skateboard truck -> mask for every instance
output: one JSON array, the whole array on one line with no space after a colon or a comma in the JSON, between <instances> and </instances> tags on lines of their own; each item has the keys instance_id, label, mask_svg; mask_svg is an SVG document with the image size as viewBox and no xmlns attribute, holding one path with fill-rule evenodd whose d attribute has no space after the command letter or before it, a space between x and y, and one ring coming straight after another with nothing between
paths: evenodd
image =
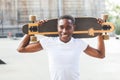
<instances>
[{"instance_id":1,"label":"skateboard truck","mask_svg":"<svg viewBox=\"0 0 120 80\"><path fill-rule=\"evenodd\" d=\"M29 16L29 21L32 22L28 24L29 28L33 22L34 24L36 20L36 16L32 15ZM30 40L32 43L37 42L37 37L35 35L31 35L33 36L30 36ZM33 28L36 28L34 26L30 28L30 32L31 31L37 30ZM37 26L38 26L38 25L37 24Z\"/></svg>"},{"instance_id":2,"label":"skateboard truck","mask_svg":"<svg viewBox=\"0 0 120 80\"><path fill-rule=\"evenodd\" d=\"M103 25L102 28L104 30L110 30L111 29L110 25ZM106 31L103 36L104 41L105 40L108 40L109 38L109 36Z\"/></svg>"},{"instance_id":3,"label":"skateboard truck","mask_svg":"<svg viewBox=\"0 0 120 80\"><path fill-rule=\"evenodd\" d=\"M111 27L108 25L103 25L102 28L104 30L110 30ZM109 38L109 36L106 31L104 35L103 34L103 39L106 40L110 39ZM107 22L108 16L107 14L104 14L103 17L104 22Z\"/></svg>"}]
</instances>

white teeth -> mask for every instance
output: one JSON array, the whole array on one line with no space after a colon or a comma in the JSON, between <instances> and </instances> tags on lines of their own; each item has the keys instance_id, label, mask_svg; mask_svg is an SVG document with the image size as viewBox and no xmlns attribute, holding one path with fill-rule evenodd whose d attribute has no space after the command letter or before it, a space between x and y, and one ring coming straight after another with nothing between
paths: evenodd
<instances>
[{"instance_id":1,"label":"white teeth","mask_svg":"<svg viewBox=\"0 0 120 80\"><path fill-rule=\"evenodd\" d=\"M69 35L62 35L62 37L67 37Z\"/></svg>"}]
</instances>

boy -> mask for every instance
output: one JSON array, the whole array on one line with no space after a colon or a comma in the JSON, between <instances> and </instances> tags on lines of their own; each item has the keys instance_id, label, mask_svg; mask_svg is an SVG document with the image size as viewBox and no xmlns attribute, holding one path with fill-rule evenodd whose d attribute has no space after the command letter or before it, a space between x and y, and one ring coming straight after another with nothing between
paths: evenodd
<instances>
[{"instance_id":1,"label":"boy","mask_svg":"<svg viewBox=\"0 0 120 80\"><path fill-rule=\"evenodd\" d=\"M101 34L100 36L99 34L98 39L98 47L99 48L95 49L91 47L86 43L80 39L74 38L72 36L73 32L75 28L75 20L72 16L68 15L63 15L65 16L61 16L58 20L58 24L57 28L59 36L60 37L45 37L41 39L36 43L30 44L30 35L25 35L17 50L22 53L26 53L24 52L30 53L42 50L44 49L45 50L48 52L49 63L50 73L51 80L80 80L79 67L80 56L81 52L84 52L89 55L98 58L104 58L105 56L105 51L104 42ZM43 21L39 21L38 24L40 24L40 25L47 21L44 20ZM102 21L98 20L99 23L102 23L100 22Z\"/></svg>"}]
</instances>

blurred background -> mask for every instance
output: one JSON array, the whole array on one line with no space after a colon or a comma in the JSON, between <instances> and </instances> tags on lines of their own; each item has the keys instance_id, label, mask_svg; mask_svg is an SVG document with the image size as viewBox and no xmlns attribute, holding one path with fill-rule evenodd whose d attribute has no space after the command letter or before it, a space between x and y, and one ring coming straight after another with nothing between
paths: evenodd
<instances>
[{"instance_id":1,"label":"blurred background","mask_svg":"<svg viewBox=\"0 0 120 80\"><path fill-rule=\"evenodd\" d=\"M120 2L119 0L0 0L0 80L46 80L50 80L49 75L48 62L48 58L46 52L46 51L35 52L38 54L21 54L16 51L17 48L24 34L23 34L21 29L24 24L29 22L29 15L35 15L37 16L37 20L50 19L57 18L62 15L67 14L71 15L75 17L89 17L102 18L103 13L104 14L108 14L109 16L108 21L114 23L115 27L115 31L111 33L109 33L110 37L110 39L109 40L105 40L106 56L103 60L91 57L90 57L84 54L81 54L81 58L80 61L81 65L80 68L81 76L81 80L120 80L120 75L119 77L120 71L120 52L119 48L120 42ZM82 39L91 45L92 47L96 47L97 45L97 39L95 38L92 38L88 39ZM38 36L40 35L35 35Z\"/></svg>"},{"instance_id":2,"label":"blurred background","mask_svg":"<svg viewBox=\"0 0 120 80\"><path fill-rule=\"evenodd\" d=\"M119 17L120 11L119 13L120 8L119 4L117 0L113 1L114 0L102 0L104 1L98 0L33 0L0 0L0 37L11 36L22 36L21 28L23 24L29 22L29 15L35 15L37 16L37 20L48 19L57 18L62 15L67 14L69 14L75 17L86 17L84 16L92 17L101 18L101 15L104 14L108 14L109 16L109 21L110 21L114 22L116 26L116 30L115 32L116 34L120 34L120 28L119 26L120 22Z\"/></svg>"}]
</instances>

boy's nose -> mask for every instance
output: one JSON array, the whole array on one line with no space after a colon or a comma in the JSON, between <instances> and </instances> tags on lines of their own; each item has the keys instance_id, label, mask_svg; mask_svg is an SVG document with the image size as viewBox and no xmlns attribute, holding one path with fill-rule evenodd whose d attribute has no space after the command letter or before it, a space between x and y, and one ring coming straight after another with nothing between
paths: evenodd
<instances>
[{"instance_id":1,"label":"boy's nose","mask_svg":"<svg viewBox=\"0 0 120 80\"><path fill-rule=\"evenodd\" d=\"M64 28L62 32L65 33L68 31Z\"/></svg>"}]
</instances>

